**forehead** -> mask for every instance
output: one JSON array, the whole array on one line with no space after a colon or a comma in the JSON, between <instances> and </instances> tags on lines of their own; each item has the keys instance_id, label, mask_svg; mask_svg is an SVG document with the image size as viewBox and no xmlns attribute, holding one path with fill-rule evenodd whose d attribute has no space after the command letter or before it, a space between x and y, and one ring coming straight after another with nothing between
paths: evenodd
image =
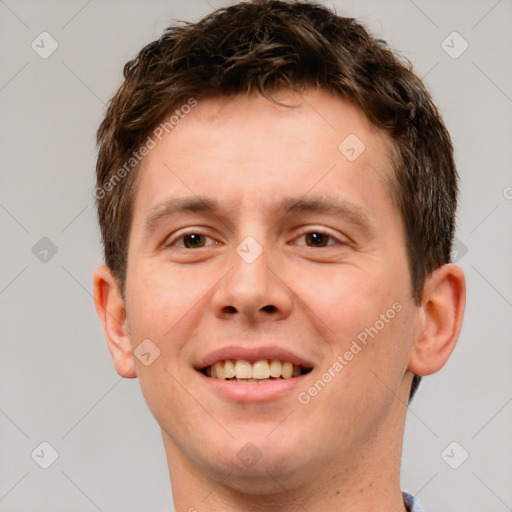
<instances>
[{"instance_id":1,"label":"forehead","mask_svg":"<svg viewBox=\"0 0 512 512\"><path fill-rule=\"evenodd\" d=\"M357 107L345 100L326 91L308 90L301 94L288 92L279 93L276 98L290 106L280 106L259 95L208 98L200 100L165 133L141 163L135 200L135 212L147 212L171 197L198 195L213 197L231 207L234 214L243 204L251 204L252 208L265 208L287 197L308 194L313 191L318 195L337 193L345 197L351 195L356 203L372 202L371 198L390 201L387 184L392 175L391 142L386 133L374 127Z\"/></svg>"}]
</instances>

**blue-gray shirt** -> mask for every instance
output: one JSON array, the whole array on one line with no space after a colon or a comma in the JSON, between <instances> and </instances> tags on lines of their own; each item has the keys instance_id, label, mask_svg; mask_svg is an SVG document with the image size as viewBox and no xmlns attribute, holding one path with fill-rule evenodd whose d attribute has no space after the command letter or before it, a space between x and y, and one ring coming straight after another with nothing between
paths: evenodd
<instances>
[{"instance_id":1,"label":"blue-gray shirt","mask_svg":"<svg viewBox=\"0 0 512 512\"><path fill-rule=\"evenodd\" d=\"M402 495L403 493L404 502L408 510L408 512L422 512L422 510L419 501L415 497L410 494L403 492Z\"/></svg>"}]
</instances>

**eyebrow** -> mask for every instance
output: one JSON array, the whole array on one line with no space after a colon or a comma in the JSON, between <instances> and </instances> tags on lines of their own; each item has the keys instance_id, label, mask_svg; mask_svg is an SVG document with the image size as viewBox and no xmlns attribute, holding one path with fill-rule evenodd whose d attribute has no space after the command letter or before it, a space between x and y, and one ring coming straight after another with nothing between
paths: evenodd
<instances>
[{"instance_id":1,"label":"eyebrow","mask_svg":"<svg viewBox=\"0 0 512 512\"><path fill-rule=\"evenodd\" d=\"M189 196L185 197L168 199L150 208L149 214L147 216L144 223L144 230L147 236L151 235L158 227L163 220L174 215L184 213L193 213L204 212L214 214L220 211L220 206L217 200L198 196Z\"/></svg>"},{"instance_id":2,"label":"eyebrow","mask_svg":"<svg viewBox=\"0 0 512 512\"><path fill-rule=\"evenodd\" d=\"M291 213L306 212L321 213L335 215L343 218L362 229L370 233L375 229L369 212L365 208L345 199L334 196L319 196L321 197L301 198L285 198L282 202L281 210L286 214Z\"/></svg>"},{"instance_id":3,"label":"eyebrow","mask_svg":"<svg viewBox=\"0 0 512 512\"><path fill-rule=\"evenodd\" d=\"M276 208L276 214L284 216L289 214L306 212L321 213L340 216L370 234L374 232L375 226L368 211L362 207L348 200L334 196L329 195L308 198L302 197L285 197ZM217 216L221 215L222 209L217 199L204 196L188 196L169 199L157 204L151 208L144 222L145 237L149 237L158 227L162 221L174 215L185 213L205 213Z\"/></svg>"}]
</instances>

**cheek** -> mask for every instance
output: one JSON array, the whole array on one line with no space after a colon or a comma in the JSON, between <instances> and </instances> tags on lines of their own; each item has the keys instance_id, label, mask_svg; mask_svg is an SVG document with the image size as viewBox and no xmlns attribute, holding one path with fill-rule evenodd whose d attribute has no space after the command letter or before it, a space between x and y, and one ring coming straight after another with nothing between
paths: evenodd
<instances>
[{"instance_id":1,"label":"cheek","mask_svg":"<svg viewBox=\"0 0 512 512\"><path fill-rule=\"evenodd\" d=\"M304 275L297 285L301 289L296 292L301 298L327 325L329 334L328 338L335 343L337 339L343 344L347 338L356 338L358 334L377 323L378 330L382 332L384 326L388 330L388 325L392 323L400 306L392 307L397 302L402 304L407 296L408 290L403 279L394 279L392 274L385 271L380 261L370 266L361 266L351 265L341 266L335 271L330 271L323 274L319 272L309 275Z\"/></svg>"},{"instance_id":2,"label":"cheek","mask_svg":"<svg viewBox=\"0 0 512 512\"><path fill-rule=\"evenodd\" d=\"M319 418L326 429L326 436L332 438L333 445L347 443L357 445L357 441L365 438L386 421L390 413L398 403L396 399L407 366L408 340L408 331L405 308L400 309L400 303L396 302L381 311L387 321L380 319L380 307L375 307L378 316L355 310L351 319L339 323L340 330L330 340L330 354L315 381L310 388L302 390L301 403L308 401L306 407L311 415ZM406 397L402 397L401 401L406 404Z\"/></svg>"},{"instance_id":3,"label":"cheek","mask_svg":"<svg viewBox=\"0 0 512 512\"><path fill-rule=\"evenodd\" d=\"M191 370L184 362L190 359L188 341L193 338L198 327L201 307L201 300L206 290L196 285L193 280L189 286L176 271L168 268L156 268L149 265L141 265L144 270L139 273L133 271L127 284L127 312L132 346L135 352L136 373L146 402L158 421L163 420L169 406L167 402L172 396L173 408L190 407L190 397L184 393L183 388L190 377L186 372ZM149 344L149 350L143 350L150 353L150 365L142 358L137 358L137 353L141 353L139 346L143 341Z\"/></svg>"},{"instance_id":4,"label":"cheek","mask_svg":"<svg viewBox=\"0 0 512 512\"><path fill-rule=\"evenodd\" d=\"M161 342L172 338L176 331L180 331L180 324L194 309L204 292L203 288L192 279L186 280L174 269L168 268L164 265L153 265L149 264L139 266L144 268L138 272L134 270L127 281L128 314L133 335L152 338Z\"/></svg>"},{"instance_id":5,"label":"cheek","mask_svg":"<svg viewBox=\"0 0 512 512\"><path fill-rule=\"evenodd\" d=\"M164 428L171 421L179 425L181 430L192 429L196 418L205 412L194 402L186 391L190 368L184 362L189 358L187 353L188 347L187 342L194 337L194 333L198 326L201 307L201 299L209 287L199 287L192 278L190 283L174 270L161 265L157 266L141 265L143 271L137 273L134 268L127 283L128 313L132 345L135 350L142 340L150 340L157 348L149 351L153 359L148 366L142 360L136 359L136 369L142 393L148 406L158 423ZM184 411L188 411L187 415L170 415L171 411Z\"/></svg>"},{"instance_id":6,"label":"cheek","mask_svg":"<svg viewBox=\"0 0 512 512\"><path fill-rule=\"evenodd\" d=\"M304 300L321 320L318 324L328 326L322 331L327 347L321 370L335 375L325 377L334 384L328 384L330 391L325 395L336 394L333 403L346 403L351 396L354 400L353 407L357 409L374 401L385 399L390 393L387 386L395 390L402 379L412 336L412 322L410 317L412 305L406 280L397 278L389 272L365 269L348 267L335 274L331 273L322 280L316 274L316 285L324 284L320 291L317 286L315 294L311 292L311 283L305 283L303 294Z\"/></svg>"}]
</instances>

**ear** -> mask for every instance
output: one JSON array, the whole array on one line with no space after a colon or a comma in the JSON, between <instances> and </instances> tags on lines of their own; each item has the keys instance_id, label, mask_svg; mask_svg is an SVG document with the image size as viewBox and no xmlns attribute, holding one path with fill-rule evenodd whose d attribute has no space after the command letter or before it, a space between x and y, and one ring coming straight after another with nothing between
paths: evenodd
<instances>
[{"instance_id":1,"label":"ear","mask_svg":"<svg viewBox=\"0 0 512 512\"><path fill-rule=\"evenodd\" d=\"M93 278L93 294L96 311L101 322L109 350L113 360L115 369L120 376L127 378L132 378L136 377L134 358L127 324L125 303L118 287L117 281L113 275L109 267L102 265L94 269Z\"/></svg>"},{"instance_id":2,"label":"ear","mask_svg":"<svg viewBox=\"0 0 512 512\"><path fill-rule=\"evenodd\" d=\"M420 330L411 350L408 369L415 374L422 376L429 375L436 372L442 368L450 356L457 342L461 330L465 307L466 293L465 277L461 268L454 264L450 263L442 266L435 270L425 283L421 307L421 317Z\"/></svg>"}]
</instances>

